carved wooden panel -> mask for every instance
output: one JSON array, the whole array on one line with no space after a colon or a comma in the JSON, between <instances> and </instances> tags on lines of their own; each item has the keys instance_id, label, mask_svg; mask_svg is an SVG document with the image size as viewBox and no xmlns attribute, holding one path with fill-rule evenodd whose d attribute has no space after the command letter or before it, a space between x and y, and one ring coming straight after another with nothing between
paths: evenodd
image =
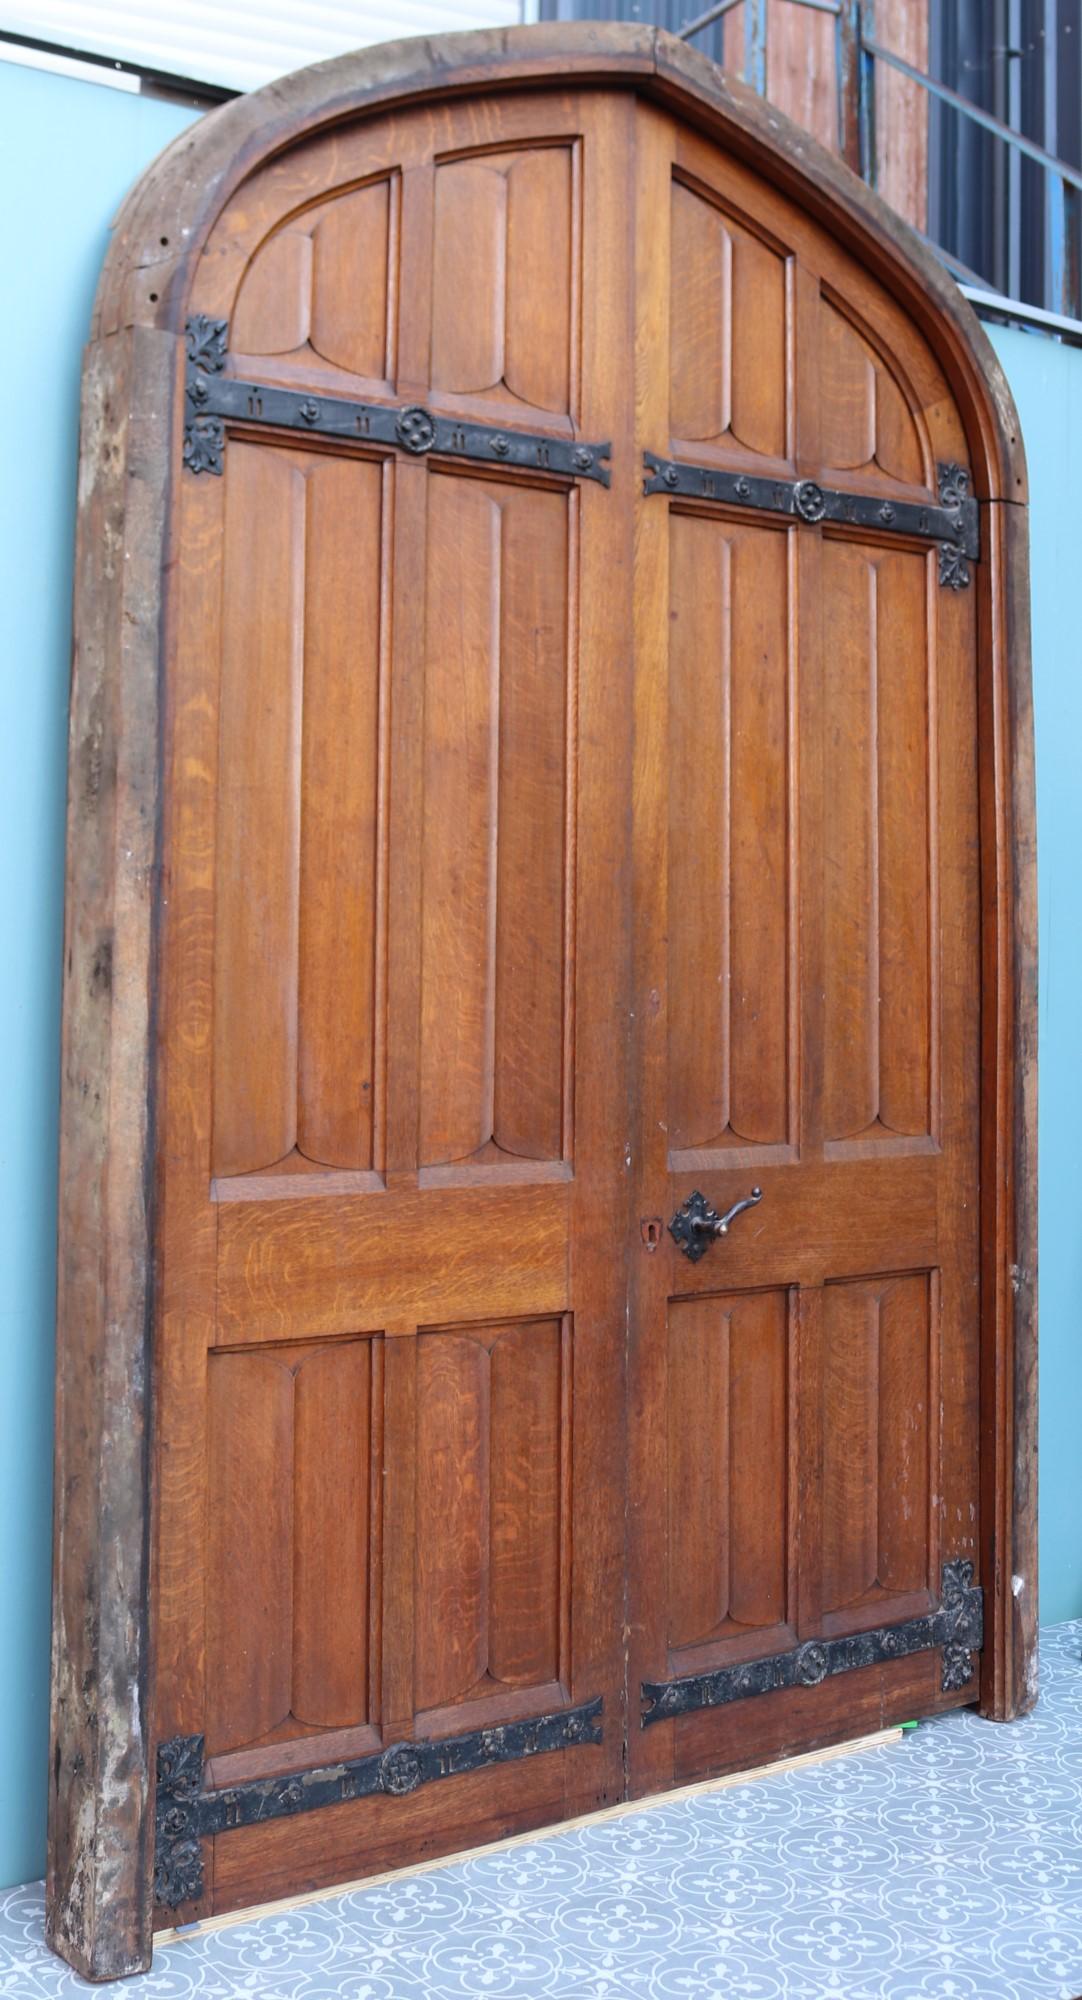
<instances>
[{"instance_id":1,"label":"carved wooden panel","mask_svg":"<svg viewBox=\"0 0 1082 2000\"><path fill-rule=\"evenodd\" d=\"M217 823L217 891L214 976L214 1173L232 1175L269 1167L295 1151L307 1161L338 1167L369 1168L377 1158L380 1083L377 1065L378 812L380 751L381 549L384 474L378 464L237 441L231 443L226 474ZM335 622L324 615L333 599Z\"/></svg>"},{"instance_id":2,"label":"carved wooden panel","mask_svg":"<svg viewBox=\"0 0 1082 2000\"><path fill-rule=\"evenodd\" d=\"M934 1129L933 1080L937 1054L936 963L932 950L938 855L929 691L935 687L934 628L937 588L928 556L827 539L823 548L824 584L831 606L831 638L824 654L825 698L830 722L824 733L824 953L825 957L824 1130L828 1142L878 1138L885 1142L929 1135Z\"/></svg>"},{"instance_id":3,"label":"carved wooden panel","mask_svg":"<svg viewBox=\"0 0 1082 2000\"><path fill-rule=\"evenodd\" d=\"M392 382L396 373L395 345L396 261L400 192L399 176L388 174L303 212L267 238L247 264L231 323L230 346L236 355L309 355L372 383Z\"/></svg>"},{"instance_id":4,"label":"carved wooden panel","mask_svg":"<svg viewBox=\"0 0 1082 2000\"><path fill-rule=\"evenodd\" d=\"M691 1149L756 1148L786 1144L791 1131L791 862L789 557L787 533L755 525L674 512L670 523L669 850L669 1145L678 1155Z\"/></svg>"},{"instance_id":5,"label":"carved wooden panel","mask_svg":"<svg viewBox=\"0 0 1082 2000\"><path fill-rule=\"evenodd\" d=\"M823 1449L823 1608L827 1614L871 1605L874 1624L882 1621L884 1599L925 1592L937 1577L930 1480L935 1470L933 1278L924 1272L828 1285L823 1294L822 1345Z\"/></svg>"},{"instance_id":6,"label":"carved wooden panel","mask_svg":"<svg viewBox=\"0 0 1082 2000\"><path fill-rule=\"evenodd\" d=\"M908 390L895 362L893 366L838 304L823 296L819 309L819 406L823 466L841 472L874 467L889 477L915 486L931 483L932 467Z\"/></svg>"},{"instance_id":7,"label":"carved wooden panel","mask_svg":"<svg viewBox=\"0 0 1082 2000\"><path fill-rule=\"evenodd\" d=\"M422 1166L482 1157L558 1160L564 1152L565 991L564 944L570 905L568 842L568 497L560 493L463 477L437 476L429 488L425 724L420 1158Z\"/></svg>"},{"instance_id":8,"label":"carved wooden panel","mask_svg":"<svg viewBox=\"0 0 1082 2000\"><path fill-rule=\"evenodd\" d=\"M668 1638L671 1651L683 1651L708 1642L741 1641L757 1631L782 1625L788 1615L789 1455L789 1301L785 1289L673 1301L669 1311L668 1352Z\"/></svg>"},{"instance_id":9,"label":"carved wooden panel","mask_svg":"<svg viewBox=\"0 0 1082 2000\"><path fill-rule=\"evenodd\" d=\"M577 149L564 145L509 152L495 151L442 163L436 170L435 193L431 377L433 389L461 397L495 393L509 402L559 414L571 414L575 388L574 355L577 344L578 283L575 256L579 228Z\"/></svg>"},{"instance_id":10,"label":"carved wooden panel","mask_svg":"<svg viewBox=\"0 0 1082 2000\"><path fill-rule=\"evenodd\" d=\"M697 192L675 180L672 187L670 421L673 437L691 440L717 440L725 435L748 452L778 458L787 455L789 425L787 367L790 308L784 255Z\"/></svg>"},{"instance_id":11,"label":"carved wooden panel","mask_svg":"<svg viewBox=\"0 0 1082 2000\"><path fill-rule=\"evenodd\" d=\"M208 1363L208 1523L210 1573L221 1582L207 1600L207 1750L210 1755L372 1721L368 1671L372 1465L372 1375L376 1343L366 1338L331 1345L211 1354Z\"/></svg>"},{"instance_id":12,"label":"carved wooden panel","mask_svg":"<svg viewBox=\"0 0 1082 2000\"><path fill-rule=\"evenodd\" d=\"M417 1339L415 1700L421 1711L505 1691L554 1683L560 1678L569 1568L567 1500L570 1334L557 1319L503 1327L476 1327L426 1333Z\"/></svg>"}]
</instances>

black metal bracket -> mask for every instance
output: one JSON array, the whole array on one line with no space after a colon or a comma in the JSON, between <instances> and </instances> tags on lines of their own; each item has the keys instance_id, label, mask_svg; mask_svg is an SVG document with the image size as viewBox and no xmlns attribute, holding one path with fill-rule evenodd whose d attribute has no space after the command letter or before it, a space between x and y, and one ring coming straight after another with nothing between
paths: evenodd
<instances>
[{"instance_id":1,"label":"black metal bracket","mask_svg":"<svg viewBox=\"0 0 1082 2000\"><path fill-rule=\"evenodd\" d=\"M204 1742L202 1735L176 1737L157 1747L156 1833L154 1886L156 1902L172 1909L203 1894L201 1839L236 1828L379 1794L406 1796L423 1784L479 1770L485 1766L603 1741L601 1695L577 1707L446 1738L402 1742L355 1760L208 1791L203 1790Z\"/></svg>"},{"instance_id":2,"label":"black metal bracket","mask_svg":"<svg viewBox=\"0 0 1082 2000\"><path fill-rule=\"evenodd\" d=\"M942 1602L938 1609L912 1620L847 1637L810 1641L793 1650L708 1673L642 1685L641 1692L645 1706L641 1726L782 1689L815 1686L831 1676L942 1648L941 1688L946 1693L966 1687L975 1673L974 1657L983 1646L983 1591L972 1583L973 1565L968 1559L945 1562L942 1569Z\"/></svg>"},{"instance_id":3,"label":"black metal bracket","mask_svg":"<svg viewBox=\"0 0 1082 2000\"><path fill-rule=\"evenodd\" d=\"M610 485L611 444L582 442L439 416L420 406L384 405L309 393L236 378L223 374L227 351L227 323L199 315L187 322L186 416L183 462L192 473L222 474L228 424L251 424L394 448L416 457L431 454Z\"/></svg>"},{"instance_id":4,"label":"black metal bracket","mask_svg":"<svg viewBox=\"0 0 1082 2000\"><path fill-rule=\"evenodd\" d=\"M937 466L939 505L905 501L823 487L810 480L784 480L668 460L644 452L644 494L659 493L786 516L812 524L838 523L940 544L940 583L957 590L971 581L967 558L978 559L980 544L979 503L969 496L969 471L952 463Z\"/></svg>"}]
</instances>

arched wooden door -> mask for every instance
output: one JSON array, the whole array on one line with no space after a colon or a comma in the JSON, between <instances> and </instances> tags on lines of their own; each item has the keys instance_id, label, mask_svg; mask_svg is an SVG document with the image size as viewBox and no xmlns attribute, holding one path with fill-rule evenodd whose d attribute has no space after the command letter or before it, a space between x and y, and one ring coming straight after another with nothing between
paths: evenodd
<instances>
[{"instance_id":1,"label":"arched wooden door","mask_svg":"<svg viewBox=\"0 0 1082 2000\"><path fill-rule=\"evenodd\" d=\"M981 1246L981 1172L996 1169L980 1060L995 1029L988 924L996 814L979 786L996 618L989 444L956 354L865 265L793 178L751 156L752 108L707 131L674 87L633 90L619 53L535 89L497 75L303 128L233 173L172 290L186 349L169 458L155 1112L153 1736L157 1751L155 1883L162 1923L348 1878L976 1697L998 1445L988 1411L997 1264Z\"/></svg>"}]
</instances>

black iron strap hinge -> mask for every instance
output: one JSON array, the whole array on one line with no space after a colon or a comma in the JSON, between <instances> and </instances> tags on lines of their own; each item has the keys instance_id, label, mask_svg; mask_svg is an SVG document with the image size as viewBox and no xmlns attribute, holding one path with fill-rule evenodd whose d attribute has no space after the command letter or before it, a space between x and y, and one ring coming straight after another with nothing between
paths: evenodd
<instances>
[{"instance_id":1,"label":"black iron strap hinge","mask_svg":"<svg viewBox=\"0 0 1082 2000\"><path fill-rule=\"evenodd\" d=\"M907 1621L847 1637L809 1641L799 1648L717 1671L643 1685L641 1726L783 1689L815 1686L829 1677L939 1648L942 1652L941 1686L946 1693L966 1687L975 1674L975 1657L983 1646L983 1591L973 1584L973 1564L967 1560L954 1560L942 1565L942 1604L935 1610Z\"/></svg>"},{"instance_id":2,"label":"black iron strap hinge","mask_svg":"<svg viewBox=\"0 0 1082 2000\"><path fill-rule=\"evenodd\" d=\"M429 454L610 485L611 444L583 442L440 416L422 407L369 403L239 379L223 373L227 350L227 323L200 314L188 321L184 463L192 473L222 474L228 426L250 424L393 448L417 457Z\"/></svg>"},{"instance_id":3,"label":"black iron strap hinge","mask_svg":"<svg viewBox=\"0 0 1082 2000\"><path fill-rule=\"evenodd\" d=\"M784 515L812 524L836 523L938 543L940 584L958 591L970 583L969 561L980 557L979 502L969 494L970 472L952 462L937 465L939 505L826 488L811 480L785 480L668 460L648 452L644 454L644 491Z\"/></svg>"},{"instance_id":4,"label":"black iron strap hinge","mask_svg":"<svg viewBox=\"0 0 1082 2000\"><path fill-rule=\"evenodd\" d=\"M156 1832L154 1889L157 1902L171 1909L203 1895L202 1839L228 1830L379 1794L406 1796L425 1783L476 1771L490 1765L603 1741L601 1695L577 1707L446 1738L402 1742L360 1759L242 1783L218 1790L204 1791L204 1738L200 1735L175 1737L157 1747Z\"/></svg>"}]
</instances>

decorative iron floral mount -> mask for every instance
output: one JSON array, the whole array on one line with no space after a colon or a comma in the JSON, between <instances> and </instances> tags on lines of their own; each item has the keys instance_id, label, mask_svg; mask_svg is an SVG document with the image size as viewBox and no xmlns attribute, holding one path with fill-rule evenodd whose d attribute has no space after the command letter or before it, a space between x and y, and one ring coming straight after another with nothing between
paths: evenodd
<instances>
[{"instance_id":1,"label":"decorative iron floral mount","mask_svg":"<svg viewBox=\"0 0 1082 2000\"><path fill-rule=\"evenodd\" d=\"M218 1790L203 1790L204 1736L175 1737L157 1747L155 1901L172 1910L203 1895L202 1839L231 1829L375 1795L407 1796L423 1784L474 1771L489 1765L602 1742L602 1700L600 1695L577 1707L441 1739L423 1739L398 1743L359 1759L246 1782Z\"/></svg>"},{"instance_id":2,"label":"decorative iron floral mount","mask_svg":"<svg viewBox=\"0 0 1082 2000\"><path fill-rule=\"evenodd\" d=\"M937 1609L903 1622L845 1637L809 1640L799 1648L712 1672L642 1685L642 1727L667 1719L786 1688L816 1686L829 1677L936 1649L942 1649L941 1687L944 1693L963 1689L974 1677L976 1656L983 1646L983 1590L973 1584L973 1563L964 1558L943 1563L941 1578L941 1603Z\"/></svg>"},{"instance_id":3,"label":"decorative iron floral mount","mask_svg":"<svg viewBox=\"0 0 1082 2000\"><path fill-rule=\"evenodd\" d=\"M611 444L587 442L448 418L414 405L375 404L334 396L313 394L226 375L228 323L199 314L187 321L186 417L183 461L191 473L222 474L228 429L234 424L312 433L337 439L388 446L418 457L427 453L610 485Z\"/></svg>"},{"instance_id":4,"label":"decorative iron floral mount","mask_svg":"<svg viewBox=\"0 0 1082 2000\"><path fill-rule=\"evenodd\" d=\"M792 517L811 525L834 523L939 544L939 584L957 590L970 584L969 560L980 557L979 506L970 493L970 472L952 461L937 464L938 505L825 487L810 479L786 480L671 460L644 452L644 494L662 494Z\"/></svg>"}]
</instances>

